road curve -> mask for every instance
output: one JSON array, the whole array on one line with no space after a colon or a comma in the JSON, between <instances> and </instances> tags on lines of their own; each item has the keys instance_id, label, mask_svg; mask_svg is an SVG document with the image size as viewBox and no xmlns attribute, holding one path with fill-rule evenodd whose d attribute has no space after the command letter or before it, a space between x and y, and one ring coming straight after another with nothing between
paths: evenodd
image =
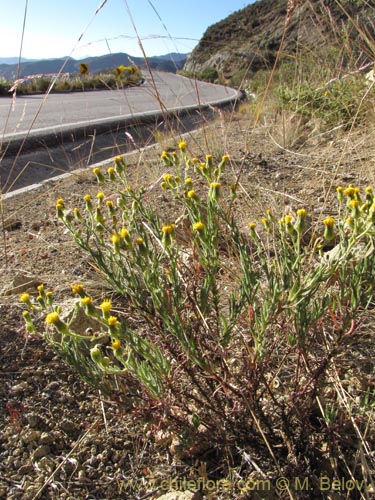
<instances>
[{"instance_id":1,"label":"road curve","mask_svg":"<svg viewBox=\"0 0 375 500\"><path fill-rule=\"evenodd\" d=\"M111 121L116 122L138 116L150 116L161 112L192 108L211 104L215 105L221 102L235 100L237 96L237 91L223 86L193 80L170 73L153 72L152 78L147 74L144 85L123 89L79 92L71 93L43 95L17 96L13 103L9 98L0 99L0 140L7 142L29 135L41 135L74 129Z\"/></svg>"},{"instance_id":2,"label":"road curve","mask_svg":"<svg viewBox=\"0 0 375 500\"><path fill-rule=\"evenodd\" d=\"M204 116L212 113L211 106L220 106L234 102L241 97L238 91L222 86L193 80L170 73L155 72L151 75L146 74L144 85L123 89L103 91L90 91L70 93L42 95L18 96L13 100L9 98L0 98L0 192L5 193L27 187L58 175L66 171L84 167L107 159L153 141L153 133L157 125L160 131L171 126L183 133L197 126Z\"/></svg>"}]
</instances>

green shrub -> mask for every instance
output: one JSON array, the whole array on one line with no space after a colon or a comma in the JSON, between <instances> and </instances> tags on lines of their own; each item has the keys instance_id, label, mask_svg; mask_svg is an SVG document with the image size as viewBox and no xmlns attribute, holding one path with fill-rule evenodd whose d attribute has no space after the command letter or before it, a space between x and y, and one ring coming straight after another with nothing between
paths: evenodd
<instances>
[{"instance_id":1,"label":"green shrub","mask_svg":"<svg viewBox=\"0 0 375 500\"><path fill-rule=\"evenodd\" d=\"M343 125L347 127L351 126L354 120L359 123L365 118L368 111L375 96L375 87L370 88L369 84L362 75L357 75L341 79L337 79L326 85L319 87L306 81L306 82L292 86L282 85L278 88L277 93L280 104L309 118L315 116L320 118L329 126Z\"/></svg>"},{"instance_id":2,"label":"green shrub","mask_svg":"<svg viewBox=\"0 0 375 500\"><path fill-rule=\"evenodd\" d=\"M200 72L199 71L198 78L212 83L219 79L219 75L216 69L214 68L205 68L205 69Z\"/></svg>"},{"instance_id":3,"label":"green shrub","mask_svg":"<svg viewBox=\"0 0 375 500\"><path fill-rule=\"evenodd\" d=\"M126 86L139 84L142 80L142 76L138 68L123 67L126 69L116 77L113 73L103 74L99 74L86 77L77 75L72 77L64 75L57 78L50 92L59 92L102 89L113 89ZM54 79L51 77L32 77L20 81L16 87L17 94L45 93L49 88ZM12 82L0 82L0 94L5 95L9 95L8 91L13 84Z\"/></svg>"},{"instance_id":4,"label":"green shrub","mask_svg":"<svg viewBox=\"0 0 375 500\"><path fill-rule=\"evenodd\" d=\"M352 405L350 420L332 388L330 375L333 365L337 375L341 360L349 353L361 317L373 303L375 260L375 201L371 187L363 193L353 186L337 189L339 205L337 217L325 216L311 222L303 206L294 214L276 215L267 210L259 223L250 222L247 232L241 230L232 211L238 184L224 185L224 173L230 158L226 156L216 162L210 154L203 161L187 156L186 142L179 143L180 154L163 152L162 157L166 171L160 182L161 193L174 201L175 214L166 218L153 206L147 203L148 190L132 188L127 181L127 168L122 157L118 157L106 173L95 167L94 172L98 182L111 196L100 190L95 198L84 196L84 206L68 208L61 198L56 203L57 216L109 283L115 295L98 303L80 283L71 286L76 298L73 314L66 320L51 293L39 287L39 296L33 301L27 293L20 297L27 307L24 314L28 331L39 335L52 345L88 381L110 392L124 386L136 408L153 408L153 418L158 425L178 433L186 447L204 443L235 456L239 450L248 449L268 455L280 465L293 462L297 470L333 473L325 460L320 467L321 450L331 446L330 434L322 430L320 419L346 420L347 430L358 442L357 427L369 425L352 415L363 413L363 407ZM84 332L75 330L72 324L78 314L85 314L97 326ZM47 322L46 328L38 334L37 319ZM350 425L352 417L356 422L356 428Z\"/></svg>"},{"instance_id":5,"label":"green shrub","mask_svg":"<svg viewBox=\"0 0 375 500\"><path fill-rule=\"evenodd\" d=\"M7 96L9 96L9 91L12 85L12 84L10 81L0 78L0 95Z\"/></svg>"}]
</instances>

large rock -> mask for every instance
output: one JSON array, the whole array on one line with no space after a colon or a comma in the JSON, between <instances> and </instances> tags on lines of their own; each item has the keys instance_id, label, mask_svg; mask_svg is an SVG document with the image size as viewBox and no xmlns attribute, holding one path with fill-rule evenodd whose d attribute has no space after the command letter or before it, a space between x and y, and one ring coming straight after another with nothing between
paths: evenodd
<instances>
[{"instance_id":1,"label":"large rock","mask_svg":"<svg viewBox=\"0 0 375 500\"><path fill-rule=\"evenodd\" d=\"M193 492L195 493L188 491L183 492L175 491L174 492L170 492L159 497L158 500L202 500L202 495L198 492Z\"/></svg>"}]
</instances>

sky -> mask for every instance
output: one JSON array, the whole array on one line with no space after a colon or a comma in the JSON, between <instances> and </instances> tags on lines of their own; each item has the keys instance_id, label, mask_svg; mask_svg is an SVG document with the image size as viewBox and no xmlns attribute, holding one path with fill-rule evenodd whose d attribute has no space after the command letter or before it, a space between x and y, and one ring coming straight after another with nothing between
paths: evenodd
<instances>
[{"instance_id":1,"label":"sky","mask_svg":"<svg viewBox=\"0 0 375 500\"><path fill-rule=\"evenodd\" d=\"M22 57L33 59L40 59L70 56L76 59L119 52L124 52L134 56L141 56L142 52L137 37L137 31L147 57L173 52L190 53L208 27L249 4L255 0L189 0L185 1L173 0L14 0L0 0L0 57L18 57L20 52L23 28L25 22L22 50Z\"/></svg>"}]
</instances>

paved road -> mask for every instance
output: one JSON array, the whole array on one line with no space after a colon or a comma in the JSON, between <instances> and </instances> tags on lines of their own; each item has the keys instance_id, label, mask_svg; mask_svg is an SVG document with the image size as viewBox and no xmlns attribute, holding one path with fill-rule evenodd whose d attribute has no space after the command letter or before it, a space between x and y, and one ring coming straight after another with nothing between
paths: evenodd
<instances>
[{"instance_id":1,"label":"paved road","mask_svg":"<svg viewBox=\"0 0 375 500\"><path fill-rule=\"evenodd\" d=\"M6 98L0 99L0 133L2 138L9 139L13 136L22 135L31 128L33 134L68 129L105 120L114 120L146 112L150 113L160 111L164 109L173 109L202 104L215 103L221 100L235 96L236 92L228 88L203 82L197 82L174 74L153 72L154 83L148 74L145 82L142 86L118 90L96 91L60 94L51 94L45 99L44 95L18 96L13 105L10 99Z\"/></svg>"},{"instance_id":2,"label":"paved road","mask_svg":"<svg viewBox=\"0 0 375 500\"><path fill-rule=\"evenodd\" d=\"M17 96L14 102L9 98L0 98L0 192L13 191L58 175L65 171L87 166L133 149L136 142L139 147L153 141L156 124L159 130L167 130L169 126L182 133L196 127L203 115L194 110L208 104L217 104L225 100L231 103L237 96L237 92L225 87L202 82L197 82L174 74L155 72L153 76L154 82L149 74L144 84L138 87L116 90L83 92L59 94L24 96ZM164 110L174 111L186 107L188 113L175 119L171 116L168 120L164 120ZM158 112L159 118L154 117Z\"/></svg>"}]
</instances>

